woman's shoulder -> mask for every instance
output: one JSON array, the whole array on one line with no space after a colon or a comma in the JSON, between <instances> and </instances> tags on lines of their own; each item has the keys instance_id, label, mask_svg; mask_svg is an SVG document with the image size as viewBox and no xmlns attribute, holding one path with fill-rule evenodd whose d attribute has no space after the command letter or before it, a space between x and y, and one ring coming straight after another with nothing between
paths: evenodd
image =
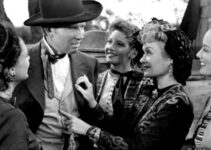
<instances>
[{"instance_id":1,"label":"woman's shoulder","mask_svg":"<svg viewBox=\"0 0 211 150\"><path fill-rule=\"evenodd\" d=\"M176 85L169 89L166 94L165 93L163 97L168 100L165 101L167 102L166 103L171 105L176 104L180 104L185 105L192 106L192 104L189 98L182 85L178 84L179 85Z\"/></svg>"},{"instance_id":2,"label":"woman's shoulder","mask_svg":"<svg viewBox=\"0 0 211 150\"><path fill-rule=\"evenodd\" d=\"M2 99L0 99L0 115L8 111L15 109L15 107L9 103L10 102Z\"/></svg>"},{"instance_id":3,"label":"woman's shoulder","mask_svg":"<svg viewBox=\"0 0 211 150\"><path fill-rule=\"evenodd\" d=\"M28 149L29 128L28 125L26 118L22 112L17 108L11 105L1 105L0 107L0 127L1 125L0 132L0 139L2 148L7 149L12 149L23 150ZM3 108L3 112L1 109L1 108Z\"/></svg>"},{"instance_id":4,"label":"woman's shoulder","mask_svg":"<svg viewBox=\"0 0 211 150\"><path fill-rule=\"evenodd\" d=\"M24 120L25 118L25 117L22 111L8 102L3 102L5 101L0 100L0 117L2 121L4 117L6 119L8 119L9 118L13 120L17 120L16 119L20 120Z\"/></svg>"}]
</instances>

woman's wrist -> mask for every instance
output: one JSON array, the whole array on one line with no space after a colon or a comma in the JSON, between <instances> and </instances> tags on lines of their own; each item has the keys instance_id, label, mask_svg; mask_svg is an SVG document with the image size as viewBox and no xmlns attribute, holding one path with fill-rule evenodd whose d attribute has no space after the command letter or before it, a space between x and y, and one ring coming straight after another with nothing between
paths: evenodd
<instances>
[{"instance_id":1,"label":"woman's wrist","mask_svg":"<svg viewBox=\"0 0 211 150\"><path fill-rule=\"evenodd\" d=\"M85 126L84 127L81 134L84 135L86 135L88 130L90 130L88 129L92 127L92 126L88 124Z\"/></svg>"}]
</instances>

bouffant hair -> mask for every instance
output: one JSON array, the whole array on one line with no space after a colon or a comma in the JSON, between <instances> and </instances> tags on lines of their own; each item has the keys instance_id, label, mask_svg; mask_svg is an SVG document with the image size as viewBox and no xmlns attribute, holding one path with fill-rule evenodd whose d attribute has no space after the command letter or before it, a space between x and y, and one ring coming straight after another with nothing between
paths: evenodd
<instances>
[{"instance_id":1,"label":"bouffant hair","mask_svg":"<svg viewBox=\"0 0 211 150\"><path fill-rule=\"evenodd\" d=\"M165 43L165 45L164 49L166 53L173 61L173 75L176 80L183 85L186 85L186 82L188 78L191 74L192 64L193 55L193 51L191 47L190 41L183 31L172 26L167 22L162 20L159 20L153 17L152 21L151 21L144 26L141 32L141 34L139 34L139 40L142 44L146 42L160 41L161 42Z\"/></svg>"},{"instance_id":2,"label":"bouffant hair","mask_svg":"<svg viewBox=\"0 0 211 150\"><path fill-rule=\"evenodd\" d=\"M117 30L125 34L125 35L129 42L129 45L131 49L135 49L137 51L137 55L133 60L134 65L136 65L140 66L140 58L143 56L142 45L138 40L137 37L139 34L140 30L141 29L137 27L137 26L133 24L128 21L122 19L118 19L111 23L111 25L109 27L109 34L115 30Z\"/></svg>"},{"instance_id":3,"label":"bouffant hair","mask_svg":"<svg viewBox=\"0 0 211 150\"><path fill-rule=\"evenodd\" d=\"M18 57L20 56L21 50L19 43L19 39L15 31L9 26L6 25L8 24L0 23L0 91L3 91L7 89L8 88L8 84L11 80L9 72L9 68L13 67L17 62Z\"/></svg>"}]
</instances>

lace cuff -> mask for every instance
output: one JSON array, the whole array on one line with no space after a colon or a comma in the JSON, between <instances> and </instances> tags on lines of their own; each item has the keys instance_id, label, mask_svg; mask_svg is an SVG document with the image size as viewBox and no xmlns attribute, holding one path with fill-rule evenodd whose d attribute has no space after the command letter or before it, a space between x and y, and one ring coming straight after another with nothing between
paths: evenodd
<instances>
[{"instance_id":1,"label":"lace cuff","mask_svg":"<svg viewBox=\"0 0 211 150\"><path fill-rule=\"evenodd\" d=\"M92 142L93 140L93 143L97 143L97 142L100 137L101 129L97 127L93 126L91 127L87 130L86 135Z\"/></svg>"}]
</instances>

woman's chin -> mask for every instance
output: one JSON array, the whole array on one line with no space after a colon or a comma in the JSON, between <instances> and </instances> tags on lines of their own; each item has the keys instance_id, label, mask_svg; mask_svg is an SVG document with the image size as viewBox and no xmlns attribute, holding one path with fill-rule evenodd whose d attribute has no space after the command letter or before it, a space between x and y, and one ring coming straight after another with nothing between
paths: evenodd
<instances>
[{"instance_id":1,"label":"woman's chin","mask_svg":"<svg viewBox=\"0 0 211 150\"><path fill-rule=\"evenodd\" d=\"M116 61L111 59L106 59L106 62L109 64L116 64Z\"/></svg>"},{"instance_id":2,"label":"woman's chin","mask_svg":"<svg viewBox=\"0 0 211 150\"><path fill-rule=\"evenodd\" d=\"M28 79L28 73L26 76L20 79L20 81L24 81L24 80Z\"/></svg>"},{"instance_id":3,"label":"woman's chin","mask_svg":"<svg viewBox=\"0 0 211 150\"><path fill-rule=\"evenodd\" d=\"M144 72L144 76L147 77L151 77L151 74L148 72Z\"/></svg>"}]
</instances>

